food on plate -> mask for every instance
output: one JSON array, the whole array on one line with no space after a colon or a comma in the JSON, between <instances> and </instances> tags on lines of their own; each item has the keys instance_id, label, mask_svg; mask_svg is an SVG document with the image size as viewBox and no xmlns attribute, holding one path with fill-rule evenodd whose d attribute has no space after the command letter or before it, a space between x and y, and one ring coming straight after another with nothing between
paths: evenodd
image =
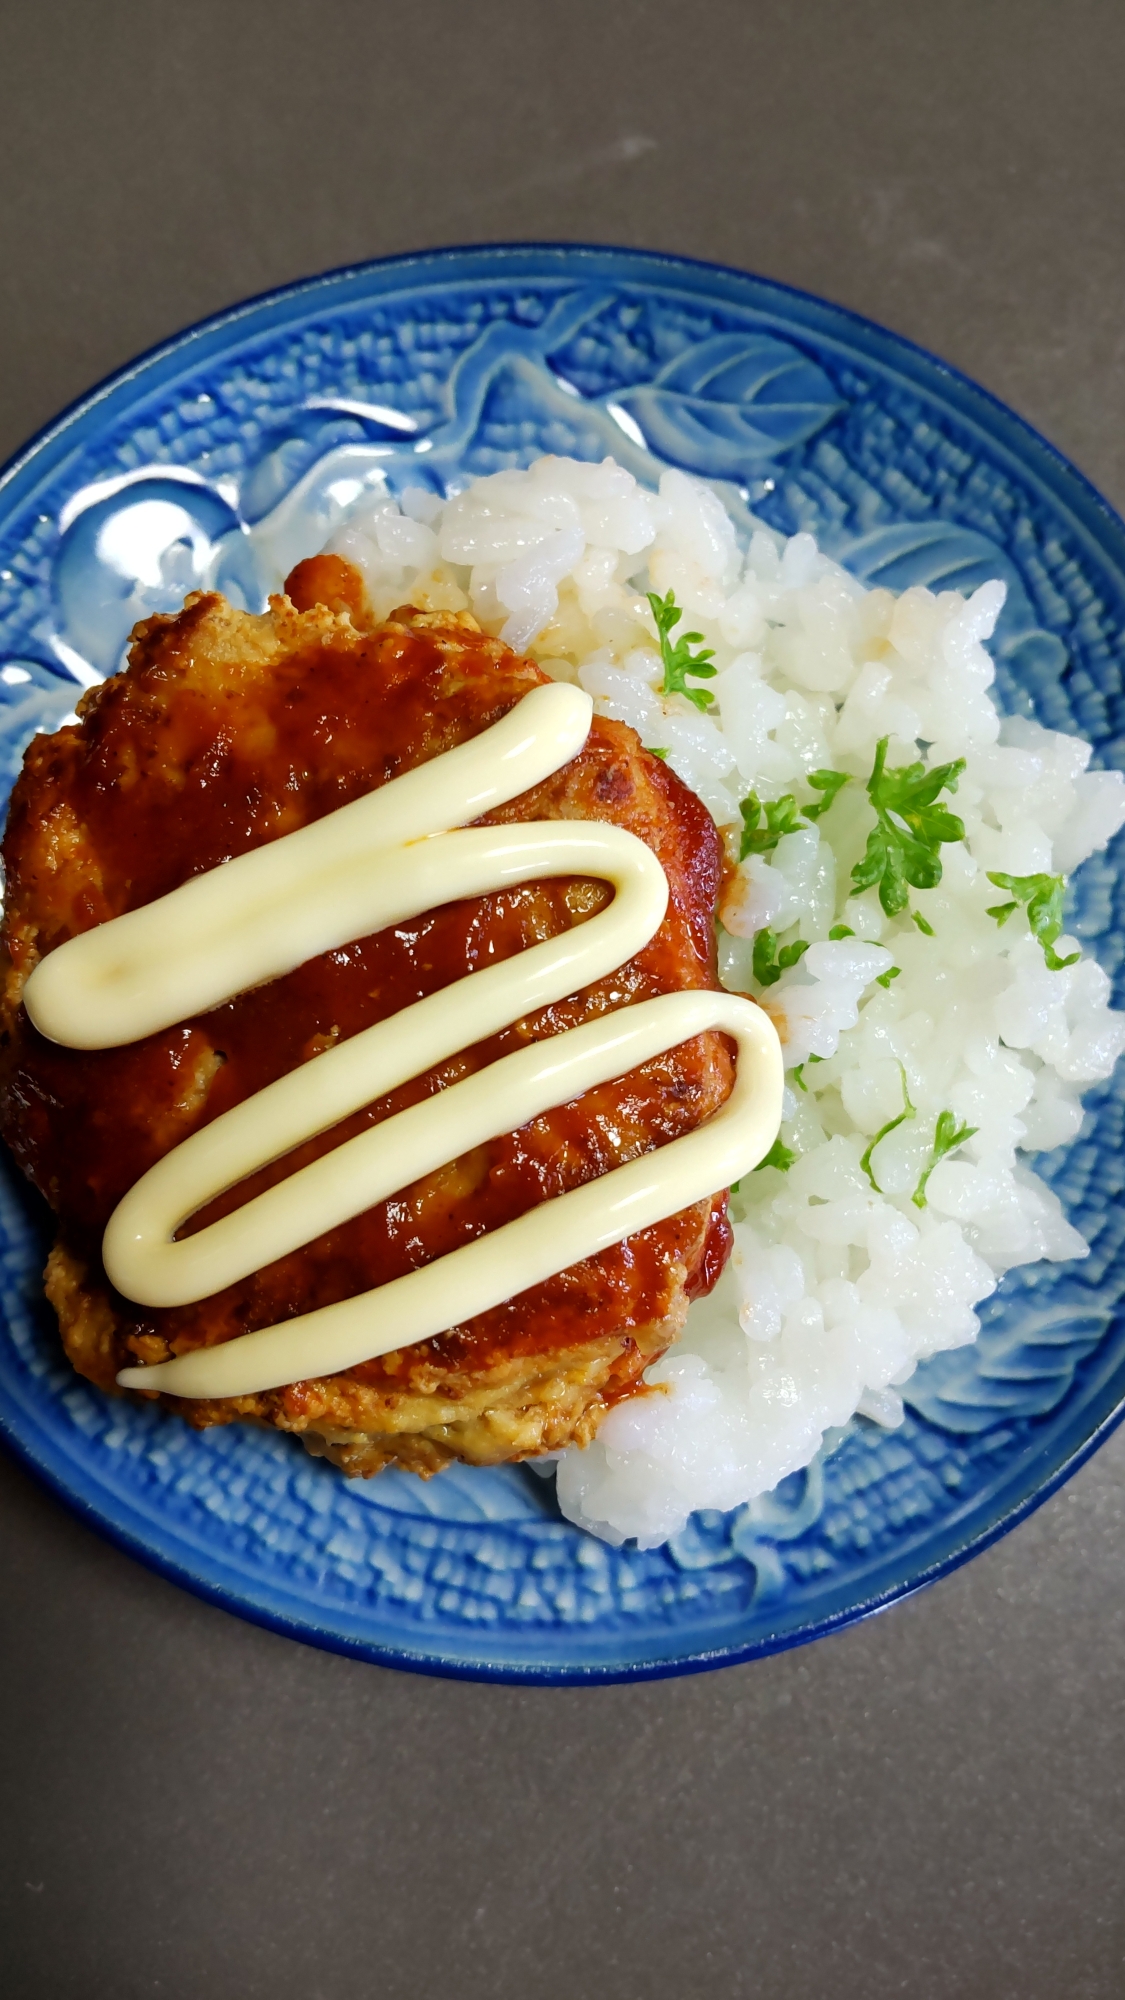
<instances>
[{"instance_id":1,"label":"food on plate","mask_svg":"<svg viewBox=\"0 0 1125 2000\"><path fill-rule=\"evenodd\" d=\"M564 1513L608 1540L660 1544L698 1508L734 1508L803 1466L853 1413L894 1425L917 1360L976 1338L979 1305L1015 1265L1086 1256L1086 1246L1027 1157L1078 1135L1083 1086L1109 1075L1125 1043L1125 1016L1110 1010L1108 977L1063 929L1064 882L1125 820L1122 774L1090 769L1090 745L995 706L989 641L1006 596L1000 580L972 592L867 589L803 533L785 539L704 482L670 469L650 494L619 467L549 459L473 482L444 505L417 490L359 500L328 546L361 567L374 600L459 605L593 697L598 714L630 724L705 803L723 835L728 870L720 902L719 976L769 1009L784 1043L788 1087L779 1143L730 1197L735 1250L719 1281L645 1380L665 1394L631 1399L610 1413L587 1450L562 1453L557 1490Z\"/></svg>"},{"instance_id":2,"label":"food on plate","mask_svg":"<svg viewBox=\"0 0 1125 2000\"><path fill-rule=\"evenodd\" d=\"M867 589L802 533L785 540L704 482L670 469L653 494L620 467L549 458L439 493L366 491L261 618L205 596L138 630L128 671L84 699L81 725L33 743L9 818L3 1129L61 1221L48 1281L72 1360L103 1386L151 1384L196 1424L247 1418L297 1432L348 1471L555 1456L563 1512L604 1539L661 1543L698 1507L729 1508L769 1490L854 1415L894 1425L917 1361L975 1338L980 1304L1014 1265L1086 1255L1087 1247L1026 1157L1077 1135L1084 1084L1109 1075L1125 1040L1104 973L1063 930L1066 877L1125 820L1121 774L1089 770L1089 745L995 708L988 642L1005 599L1000 581L962 594ZM211 913L203 950L177 915L226 890L227 859L271 853L428 767L434 796L406 841L455 857L476 834L451 761L546 713L563 732L535 781L489 805L484 827L597 825L636 837L668 878L668 913L627 954L474 1040L469 1018L421 1075L302 1128L222 1191L214 1157L268 1085L311 1099L351 1044L443 989L570 937L591 945L627 893L608 865L461 889L386 914L390 878L429 865L385 833L375 842L369 923L330 941L317 931L313 868L294 937L253 957L249 902ZM422 1165L399 1125L412 1177L257 1269L250 1248L228 1249L240 1204L280 1204L284 1183L413 1105L461 1103L487 1066L574 1030L605 1035L651 1004L712 1008L690 1040L668 1033L643 1063ZM667 1189L697 1143L721 1148L742 1112L745 1167L681 1200L672 1215L583 1255L553 1245L562 1266L484 1298L466 1287L456 1325L414 1317L408 1343L357 1360L328 1342L380 1284L391 1338L399 1282L477 1269L491 1230L550 1230L551 1201L598 1203L599 1178L661 1161ZM333 1369L286 1373L286 1340L323 1334ZM767 1018L781 1040L787 1084L779 1107L770 1099ZM101 1047L62 1046L106 1001ZM199 1160L202 1207L168 1189ZM116 941L141 936L139 985ZM228 1253L245 1272L199 1292ZM225 921L240 965L220 975Z\"/></svg>"},{"instance_id":3,"label":"food on plate","mask_svg":"<svg viewBox=\"0 0 1125 2000\"><path fill-rule=\"evenodd\" d=\"M715 990L713 911L721 874L718 835L699 801L623 724L591 719L590 697L550 681L464 613L403 611L377 624L355 569L331 556L304 563L261 618L205 594L137 629L127 670L84 697L78 724L32 742L7 824L3 1114L7 1141L60 1220L47 1280L71 1361L93 1381L167 1396L198 1426L244 1418L292 1431L351 1473L395 1462L428 1474L453 1457L490 1464L583 1441L682 1327L689 1298L713 1284L730 1245L724 1203L728 1169L761 1158L776 1132L781 1086L776 1034L758 1008ZM732 1091L731 1036L748 1055Z\"/></svg>"}]
</instances>

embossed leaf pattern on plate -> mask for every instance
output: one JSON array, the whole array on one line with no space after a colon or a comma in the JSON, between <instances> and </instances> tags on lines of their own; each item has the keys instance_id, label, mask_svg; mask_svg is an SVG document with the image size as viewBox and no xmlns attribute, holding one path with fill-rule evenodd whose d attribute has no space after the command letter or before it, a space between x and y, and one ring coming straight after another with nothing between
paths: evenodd
<instances>
[{"instance_id":1,"label":"embossed leaf pattern on plate","mask_svg":"<svg viewBox=\"0 0 1125 2000\"><path fill-rule=\"evenodd\" d=\"M647 384L622 392L616 401L635 419L652 454L702 476L745 480L747 475L820 432L842 405L824 370L789 343L768 335L717 334L700 342L671 361Z\"/></svg>"}]
</instances>

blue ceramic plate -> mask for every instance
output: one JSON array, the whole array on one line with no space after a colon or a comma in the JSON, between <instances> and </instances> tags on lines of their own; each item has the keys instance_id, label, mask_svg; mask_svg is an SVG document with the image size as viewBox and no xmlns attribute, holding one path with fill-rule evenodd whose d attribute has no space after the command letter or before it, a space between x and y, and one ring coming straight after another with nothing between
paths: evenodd
<instances>
[{"instance_id":1,"label":"blue ceramic plate","mask_svg":"<svg viewBox=\"0 0 1125 2000\"><path fill-rule=\"evenodd\" d=\"M270 295L184 333L98 389L42 435L0 480L0 761L7 786L34 729L58 725L84 684L117 667L130 625L208 580L255 608L296 558L317 546L366 483L430 484L528 461L543 451L616 457L651 479L664 461L725 482L780 530L807 529L866 581L968 589L997 574L1010 586L997 642L1001 700L1094 741L1096 762L1122 761L1125 527L1074 469L986 393L910 344L833 306L738 272L628 251L535 247L444 252L350 269ZM980 1343L924 1363L909 1386L906 1424L889 1434L858 1420L809 1471L733 1514L701 1513L664 1549L611 1551L559 1518L551 1486L525 1470L450 1470L428 1485L400 1473L351 1484L284 1437L231 1427L196 1436L177 1420L100 1396L68 1371L40 1291L45 1219L10 1169L0 1190L0 1424L13 1449L86 1519L165 1574L241 1614L316 1644L423 1671L511 1680L586 1681L677 1673L769 1653L869 1613L941 1574L1002 1533L1074 1469L1120 1416L1125 1389L1121 1117L1125 1079L1093 1090L1084 1136L1042 1165L1093 1249L1086 1263L1013 1273L986 1308ZM1083 869L1069 922L1115 976L1122 965L1122 846Z\"/></svg>"}]
</instances>

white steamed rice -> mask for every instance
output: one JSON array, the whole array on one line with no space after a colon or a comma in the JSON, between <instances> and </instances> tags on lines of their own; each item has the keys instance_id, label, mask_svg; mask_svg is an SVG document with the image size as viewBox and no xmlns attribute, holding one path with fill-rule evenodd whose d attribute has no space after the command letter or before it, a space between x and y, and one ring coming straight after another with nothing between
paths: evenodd
<instances>
[{"instance_id":1,"label":"white steamed rice","mask_svg":"<svg viewBox=\"0 0 1125 2000\"><path fill-rule=\"evenodd\" d=\"M667 1391L615 1407L590 1448L560 1455L557 1492L566 1515L605 1540L654 1546L679 1530L695 1508L733 1508L812 1460L825 1433L859 1411L885 1425L902 1421L900 1390L920 1358L974 1339L978 1306L1013 1265L1086 1256L1087 1246L1021 1153L1064 1145L1080 1131L1082 1086L1108 1076L1125 1043L1125 1017L1108 1009L1108 978L1092 959L1052 973L1021 909L1001 929L986 910L1004 897L986 876L1070 873L1125 822L1125 782L1118 772L1089 771L1087 743L996 712L987 644L1004 600L1004 584L988 582L967 600L953 592L866 590L800 533L788 541L763 527L744 550L721 500L707 484L670 469L653 495L618 466L544 457L529 469L480 478L447 502L417 488L401 498L366 494L328 546L359 564L380 616L401 602L472 611L486 628L592 694L597 711L631 724L704 801L737 850L740 799L776 800L821 767L853 775L830 812L740 865L721 909L720 966L724 984L762 999L780 1029L789 1073L781 1136L795 1163L750 1174L731 1200L735 1253L714 1294L692 1307L684 1334L645 1377ZM965 821L965 841L941 847L941 886L910 895L935 935L883 913L875 889L854 896L849 879L873 819L864 786L883 735L890 762L967 760L951 809ZM646 590L671 591L716 655L715 706L705 716L681 696L666 697ZM753 937L765 927L812 948L765 991L752 976ZM921 1209L912 1201L944 1110L977 1133L933 1169ZM910 1103L909 1114L862 1160L874 1136ZM856 935L829 942L840 923Z\"/></svg>"}]
</instances>

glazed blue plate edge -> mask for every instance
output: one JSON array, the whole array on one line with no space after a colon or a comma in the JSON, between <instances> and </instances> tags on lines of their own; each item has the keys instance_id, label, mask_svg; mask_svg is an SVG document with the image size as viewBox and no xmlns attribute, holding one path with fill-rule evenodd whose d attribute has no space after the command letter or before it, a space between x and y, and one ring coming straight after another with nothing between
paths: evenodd
<instances>
[{"instance_id":1,"label":"glazed blue plate edge","mask_svg":"<svg viewBox=\"0 0 1125 2000\"><path fill-rule=\"evenodd\" d=\"M592 1663L561 1667L542 1662L504 1664L372 1643L326 1627L314 1627L306 1617L289 1617L243 1593L222 1587L160 1552L65 1481L61 1473L9 1427L0 1411L0 1447L58 1499L82 1524L163 1579L237 1617L307 1645L372 1664L429 1677L494 1683L551 1686L600 1686L702 1673L782 1654L876 1616L947 1577L1003 1538L1052 1497L1092 1456L1125 1419L1125 1389L1095 1427L1049 1474L989 1525L914 1576L840 1610L744 1645L700 1647L699 1651L644 1658L617 1665Z\"/></svg>"},{"instance_id":2,"label":"glazed blue plate edge","mask_svg":"<svg viewBox=\"0 0 1125 2000\"><path fill-rule=\"evenodd\" d=\"M852 308L776 278L722 263L670 252L566 241L541 243L531 242L453 245L345 264L265 290L206 316L144 350L96 382L40 428L0 466L0 494L33 459L60 439L75 421L101 404L111 393L208 335L220 336L232 325L306 294L350 280L361 281L460 260L495 258L509 270L517 270L521 259L590 257L731 281L735 286L757 285L800 303L812 319L842 318L881 349L888 349L901 361L903 351L956 386L965 402L982 404L1034 443L1054 477L1075 490L1080 516L1088 509L1125 540L1125 518L1060 448L996 394L924 345Z\"/></svg>"}]
</instances>

